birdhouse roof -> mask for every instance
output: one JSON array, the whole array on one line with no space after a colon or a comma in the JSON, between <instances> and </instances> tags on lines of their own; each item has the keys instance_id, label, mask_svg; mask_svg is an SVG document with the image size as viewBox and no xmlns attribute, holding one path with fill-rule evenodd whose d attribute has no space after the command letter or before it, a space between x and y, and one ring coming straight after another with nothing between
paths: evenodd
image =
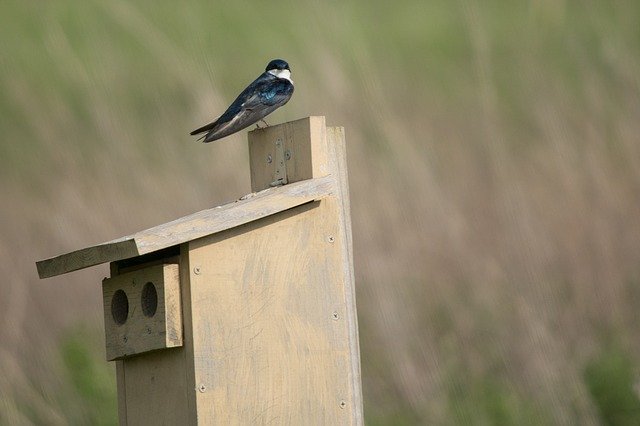
<instances>
[{"instance_id":1,"label":"birdhouse roof","mask_svg":"<svg viewBox=\"0 0 640 426\"><path fill-rule=\"evenodd\" d=\"M127 259L155 252L248 223L306 203L321 199L332 193L334 187L332 176L305 180L247 195L234 202L201 211L131 235L36 262L40 278L51 277L104 263Z\"/></svg>"}]
</instances>

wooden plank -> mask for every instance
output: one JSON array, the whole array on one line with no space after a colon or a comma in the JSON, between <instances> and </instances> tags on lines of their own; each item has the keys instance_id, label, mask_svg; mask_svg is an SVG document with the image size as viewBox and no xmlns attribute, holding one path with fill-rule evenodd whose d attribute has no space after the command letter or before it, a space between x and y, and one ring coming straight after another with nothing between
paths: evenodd
<instances>
[{"instance_id":1,"label":"wooden plank","mask_svg":"<svg viewBox=\"0 0 640 426\"><path fill-rule=\"evenodd\" d=\"M327 127L327 143L330 174L336 177L337 186L336 197L340 205L338 210L339 218L339 231L337 237L342 239L341 243L346 249L341 252L343 273L345 280L345 298L346 310L349 332L351 366L350 377L352 389L356 403L354 407L354 416L359 424L364 424L363 403L360 364L359 335L358 330L355 285L355 276L353 262L353 247L348 176L345 132L343 127Z\"/></svg>"},{"instance_id":2,"label":"wooden plank","mask_svg":"<svg viewBox=\"0 0 640 426\"><path fill-rule=\"evenodd\" d=\"M183 346L166 350L155 351L116 361L118 393L118 412L120 425L156 424L197 425L195 402L196 389L194 379L191 316L190 303L181 303L184 328ZM181 301L190 301L189 264L187 244L180 245L179 268ZM118 275L117 265L112 264L112 278Z\"/></svg>"},{"instance_id":3,"label":"wooden plank","mask_svg":"<svg viewBox=\"0 0 640 426\"><path fill-rule=\"evenodd\" d=\"M196 425L198 422L197 418L196 395L199 391L196 386L195 379L193 325L194 318L192 312L191 279L190 279L192 271L189 255L189 243L184 243L180 245L180 271L181 293L183 320L184 337L183 356L183 363L180 370L185 378L186 389L184 391L187 397L187 414L184 418L182 424L187 425Z\"/></svg>"},{"instance_id":4,"label":"wooden plank","mask_svg":"<svg viewBox=\"0 0 640 426\"><path fill-rule=\"evenodd\" d=\"M273 216L191 242L189 248L191 267L191 300L196 388L203 390L196 393L198 418L204 424L326 424L337 425L360 424L356 412L360 402L353 393L349 323L345 303L345 283L342 266L344 247L341 239L335 237L339 231L339 204L334 196L321 201L300 206Z\"/></svg>"},{"instance_id":5,"label":"wooden plank","mask_svg":"<svg viewBox=\"0 0 640 426\"><path fill-rule=\"evenodd\" d=\"M188 382L185 372L185 348L176 348L175 349L150 352L140 356L128 358L122 361L126 402L122 408L126 411L119 414L120 422L124 416L127 422L120 424L139 425L188 425L195 424L193 413L189 412L188 397L196 390L188 388Z\"/></svg>"},{"instance_id":6,"label":"wooden plank","mask_svg":"<svg viewBox=\"0 0 640 426\"><path fill-rule=\"evenodd\" d=\"M252 191L258 191L269 187L276 180L280 166L277 144L281 142L284 146L287 180L290 183L329 175L326 148L326 133L325 116L312 116L298 120L249 132L249 145Z\"/></svg>"},{"instance_id":7,"label":"wooden plank","mask_svg":"<svg viewBox=\"0 0 640 426\"><path fill-rule=\"evenodd\" d=\"M182 318L180 298L179 267L176 263L148 267L103 280L103 293L106 354L109 361L158 349L177 347L182 345Z\"/></svg>"},{"instance_id":8,"label":"wooden plank","mask_svg":"<svg viewBox=\"0 0 640 426\"><path fill-rule=\"evenodd\" d=\"M251 194L231 203L198 212L193 214L137 233L129 236L48 259L36 262L40 278L45 278L104 263L133 257L153 252L221 231L271 215L311 201L318 200L328 195L334 187L332 178L327 176L316 179L307 180Z\"/></svg>"},{"instance_id":9,"label":"wooden plank","mask_svg":"<svg viewBox=\"0 0 640 426\"><path fill-rule=\"evenodd\" d=\"M138 252L135 241L130 237L126 237L92 247L74 251L69 253L36 262L38 273L41 279L55 276L80 269L104 263L136 256Z\"/></svg>"},{"instance_id":10,"label":"wooden plank","mask_svg":"<svg viewBox=\"0 0 640 426\"><path fill-rule=\"evenodd\" d=\"M115 361L116 365L116 372L117 394L118 414L118 418L119 426L126 426L128 425L126 413L127 398L126 391L126 383L125 376L124 361L120 360Z\"/></svg>"}]
</instances>

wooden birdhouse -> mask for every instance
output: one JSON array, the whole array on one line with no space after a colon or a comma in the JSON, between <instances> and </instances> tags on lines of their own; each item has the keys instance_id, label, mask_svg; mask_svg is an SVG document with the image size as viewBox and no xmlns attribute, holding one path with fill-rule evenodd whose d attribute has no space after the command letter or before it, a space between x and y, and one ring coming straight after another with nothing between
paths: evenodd
<instances>
[{"instance_id":1,"label":"wooden birdhouse","mask_svg":"<svg viewBox=\"0 0 640 426\"><path fill-rule=\"evenodd\" d=\"M252 193L230 203L206 210L118 239L38 262L39 277L46 278L110 261L110 277L102 281L107 360L116 362L119 420L122 425L159 424L175 425L232 424L362 424L362 401L344 129L339 127L326 127L324 116L308 118L249 132L249 147Z\"/></svg>"}]
</instances>

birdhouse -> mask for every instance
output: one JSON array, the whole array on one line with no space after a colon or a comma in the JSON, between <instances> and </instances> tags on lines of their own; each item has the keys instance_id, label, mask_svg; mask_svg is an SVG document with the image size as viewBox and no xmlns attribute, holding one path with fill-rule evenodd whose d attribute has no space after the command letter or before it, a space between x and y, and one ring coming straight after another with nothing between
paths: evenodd
<instances>
[{"instance_id":1,"label":"birdhouse","mask_svg":"<svg viewBox=\"0 0 640 426\"><path fill-rule=\"evenodd\" d=\"M104 263L110 262L110 276L102 281L107 360L116 362L119 420L121 425L166 424L362 424L362 401L344 129L326 126L324 117L311 117L249 132L251 187L254 192L231 203L208 209L122 238L37 262L41 279Z\"/></svg>"}]
</instances>

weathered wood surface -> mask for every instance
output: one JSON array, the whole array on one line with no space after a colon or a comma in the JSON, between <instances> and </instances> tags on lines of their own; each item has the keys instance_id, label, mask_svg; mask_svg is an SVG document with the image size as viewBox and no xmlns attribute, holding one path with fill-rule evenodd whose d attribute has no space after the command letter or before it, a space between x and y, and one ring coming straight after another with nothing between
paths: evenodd
<instances>
[{"instance_id":1,"label":"weathered wood surface","mask_svg":"<svg viewBox=\"0 0 640 426\"><path fill-rule=\"evenodd\" d=\"M106 352L106 357L109 361L158 349L181 346L183 341L182 318L180 295L179 270L177 264L166 264L145 268L103 280L103 294ZM114 318L112 305L114 293L121 289L128 299L128 311L124 323L118 323ZM156 308L152 315L148 312L144 312L143 303L143 289L147 283L152 283L156 293Z\"/></svg>"},{"instance_id":2,"label":"weathered wood surface","mask_svg":"<svg viewBox=\"0 0 640 426\"><path fill-rule=\"evenodd\" d=\"M196 392L198 417L203 423L232 424L359 425L357 414L360 403L353 391L351 345L342 262L344 247L336 236L339 231L336 198L328 197L321 201L300 206L273 216L189 243L193 346L196 388L205 390Z\"/></svg>"},{"instance_id":3,"label":"weathered wood surface","mask_svg":"<svg viewBox=\"0 0 640 426\"><path fill-rule=\"evenodd\" d=\"M189 376L185 373L193 362L185 357L185 347L173 348L175 349L151 352L138 356L116 361L118 392L118 414L120 426L155 425L196 425L195 410L189 403L190 398L196 390L190 386ZM204 421L198 424L218 424L214 421L210 422Z\"/></svg>"},{"instance_id":4,"label":"weathered wood surface","mask_svg":"<svg viewBox=\"0 0 640 426\"><path fill-rule=\"evenodd\" d=\"M359 425L363 423L358 338L353 279L349 210L345 158L344 139L344 131L325 127L323 116L311 118L272 128L250 133L250 155L253 190L268 187L275 179L279 165L266 160L276 158L275 146L279 139L291 153L285 167L289 182L314 177L314 173L332 173L332 194L319 201L299 206L281 213L188 243L189 283L191 323L186 351L192 353L195 378L197 417L202 423L235 424L312 424Z\"/></svg>"},{"instance_id":5,"label":"weathered wood surface","mask_svg":"<svg viewBox=\"0 0 640 426\"><path fill-rule=\"evenodd\" d=\"M315 179L307 180L279 187L271 188L244 197L237 201L196 213L137 233L132 235L37 262L37 267L40 278L45 278L108 262L134 257L153 252L244 224L314 200L318 200L328 195L333 188L333 178L326 176Z\"/></svg>"},{"instance_id":6,"label":"weathered wood surface","mask_svg":"<svg viewBox=\"0 0 640 426\"><path fill-rule=\"evenodd\" d=\"M341 265L345 284L344 288L346 319L348 327L350 346L350 384L352 389L354 401L360 401L354 407L354 417L362 422L364 417L362 403L363 399L362 392L360 362L359 335L357 317L355 286L355 276L353 262L353 247L347 162L346 140L344 127L327 127L328 168L331 175L335 177L337 186L336 198L339 204L338 213L338 227L339 231L337 237L341 239L341 243L345 249L341 251L342 260Z\"/></svg>"},{"instance_id":7,"label":"weathered wood surface","mask_svg":"<svg viewBox=\"0 0 640 426\"><path fill-rule=\"evenodd\" d=\"M179 267L180 294L182 303L183 345L169 350L149 352L139 356L125 358L116 361L119 424L123 426L132 425L198 425L195 401L197 391L194 380L195 375L193 358L191 300L190 294L188 244L181 244L180 253L176 260ZM115 261L111 266L112 276L118 276L119 267ZM199 424L216 423L203 420Z\"/></svg>"},{"instance_id":8,"label":"weathered wood surface","mask_svg":"<svg viewBox=\"0 0 640 426\"><path fill-rule=\"evenodd\" d=\"M326 144L314 142L326 140L326 125L324 116L312 116L306 118L278 125L252 131L248 133L252 191L259 191L267 188L276 181L281 166L277 149L277 142L282 143L285 156L285 165L288 183L327 176L329 174Z\"/></svg>"}]
</instances>

